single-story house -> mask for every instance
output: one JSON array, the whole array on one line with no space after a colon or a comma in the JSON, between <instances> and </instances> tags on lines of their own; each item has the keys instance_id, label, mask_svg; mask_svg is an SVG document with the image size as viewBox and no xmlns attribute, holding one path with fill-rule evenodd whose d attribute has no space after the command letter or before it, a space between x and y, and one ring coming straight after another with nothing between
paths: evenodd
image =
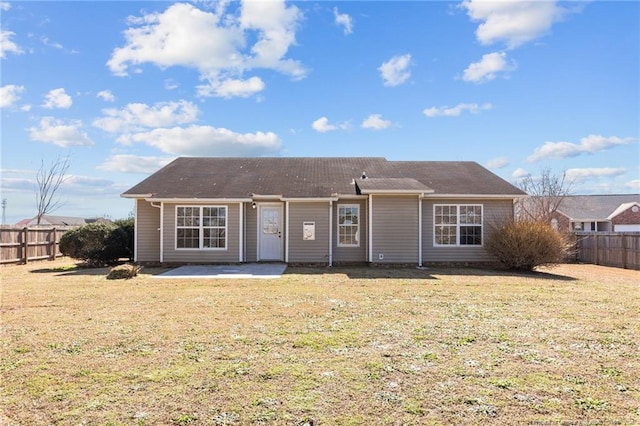
<instances>
[{"instance_id":1,"label":"single-story house","mask_svg":"<svg viewBox=\"0 0 640 426\"><path fill-rule=\"evenodd\" d=\"M38 225L37 217L24 219L14 225L21 228L26 227L75 227L85 225L90 223L106 221L110 223L110 220L101 218L92 218L90 219L78 217L63 216L43 215L40 220L40 224Z\"/></svg>"},{"instance_id":2,"label":"single-story house","mask_svg":"<svg viewBox=\"0 0 640 426\"><path fill-rule=\"evenodd\" d=\"M562 199L557 210L551 219L553 226L562 231L603 232L640 232L640 194L612 194L610 195L577 195L567 196Z\"/></svg>"},{"instance_id":3,"label":"single-story house","mask_svg":"<svg viewBox=\"0 0 640 426\"><path fill-rule=\"evenodd\" d=\"M294 263L373 263L404 264L493 262L483 245L490 225L514 217L514 201L527 194L474 162L392 161L375 157L355 158L178 158L121 195L135 201L135 261L152 263L225 263L271 261Z\"/></svg>"}]
</instances>

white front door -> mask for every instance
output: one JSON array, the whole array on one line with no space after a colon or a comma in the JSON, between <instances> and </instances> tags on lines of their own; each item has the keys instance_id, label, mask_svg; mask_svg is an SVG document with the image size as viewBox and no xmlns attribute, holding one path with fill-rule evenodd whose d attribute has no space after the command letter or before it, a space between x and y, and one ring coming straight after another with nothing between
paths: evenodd
<instances>
[{"instance_id":1,"label":"white front door","mask_svg":"<svg viewBox=\"0 0 640 426\"><path fill-rule=\"evenodd\" d=\"M258 230L259 248L259 253L258 260L273 260L282 261L283 228L282 221L282 205L260 205L260 221Z\"/></svg>"}]
</instances>

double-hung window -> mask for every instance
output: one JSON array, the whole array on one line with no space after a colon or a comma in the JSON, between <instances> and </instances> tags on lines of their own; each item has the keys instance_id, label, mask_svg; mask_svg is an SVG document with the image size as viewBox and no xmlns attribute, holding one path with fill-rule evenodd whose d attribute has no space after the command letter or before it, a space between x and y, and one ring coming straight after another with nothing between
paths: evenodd
<instances>
[{"instance_id":1,"label":"double-hung window","mask_svg":"<svg viewBox=\"0 0 640 426\"><path fill-rule=\"evenodd\" d=\"M338 247L359 247L359 205L355 204L340 204L338 207Z\"/></svg>"},{"instance_id":2,"label":"double-hung window","mask_svg":"<svg viewBox=\"0 0 640 426\"><path fill-rule=\"evenodd\" d=\"M482 238L483 216L482 205L434 205L434 246L482 246Z\"/></svg>"},{"instance_id":3,"label":"double-hung window","mask_svg":"<svg viewBox=\"0 0 640 426\"><path fill-rule=\"evenodd\" d=\"M227 249L227 244L226 236L227 234L227 207L223 206L178 206L176 209L176 249Z\"/></svg>"}]
</instances>

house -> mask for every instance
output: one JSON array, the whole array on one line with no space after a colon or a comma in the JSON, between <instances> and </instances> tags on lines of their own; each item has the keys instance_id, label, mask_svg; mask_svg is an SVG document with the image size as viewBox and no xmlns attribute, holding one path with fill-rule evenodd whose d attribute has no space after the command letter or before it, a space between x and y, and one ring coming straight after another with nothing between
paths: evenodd
<instances>
[{"instance_id":1,"label":"house","mask_svg":"<svg viewBox=\"0 0 640 426\"><path fill-rule=\"evenodd\" d=\"M484 243L490 224L513 218L514 201L525 193L474 162L389 161L384 158L363 157L359 158L178 158L121 195L135 201L135 260L140 262L193 263L280 261L291 263L319 263L331 265L338 263L415 264L446 262L492 262L492 258L485 250Z\"/></svg>"},{"instance_id":2,"label":"house","mask_svg":"<svg viewBox=\"0 0 640 426\"><path fill-rule=\"evenodd\" d=\"M581 195L567 196L563 198L551 220L553 226L562 231L607 232L640 232L640 194L619 194L615 195Z\"/></svg>"},{"instance_id":3,"label":"house","mask_svg":"<svg viewBox=\"0 0 640 426\"><path fill-rule=\"evenodd\" d=\"M77 217L43 215L38 226L37 217L22 220L14 225L17 227L39 227L70 227L81 226L90 223L102 221L107 219L88 219Z\"/></svg>"}]
</instances>

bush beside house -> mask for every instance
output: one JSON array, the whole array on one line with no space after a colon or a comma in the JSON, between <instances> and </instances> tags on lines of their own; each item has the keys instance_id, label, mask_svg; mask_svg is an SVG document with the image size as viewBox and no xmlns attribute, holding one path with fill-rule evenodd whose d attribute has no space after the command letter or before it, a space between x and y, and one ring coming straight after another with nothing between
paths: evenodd
<instances>
[{"instance_id":1,"label":"bush beside house","mask_svg":"<svg viewBox=\"0 0 640 426\"><path fill-rule=\"evenodd\" d=\"M523 221L511 221L491 229L486 242L486 249L496 257L501 264L509 269L530 271L539 266L548 266L565 262L570 255L573 246L568 237L560 233L547 224L541 221L527 220Z\"/></svg>"},{"instance_id":2,"label":"bush beside house","mask_svg":"<svg viewBox=\"0 0 640 426\"><path fill-rule=\"evenodd\" d=\"M121 258L133 259L134 247L134 219L117 220L112 223L93 223L68 231L60 239L60 252L67 256L84 261L93 266L100 266L117 262Z\"/></svg>"}]
</instances>

